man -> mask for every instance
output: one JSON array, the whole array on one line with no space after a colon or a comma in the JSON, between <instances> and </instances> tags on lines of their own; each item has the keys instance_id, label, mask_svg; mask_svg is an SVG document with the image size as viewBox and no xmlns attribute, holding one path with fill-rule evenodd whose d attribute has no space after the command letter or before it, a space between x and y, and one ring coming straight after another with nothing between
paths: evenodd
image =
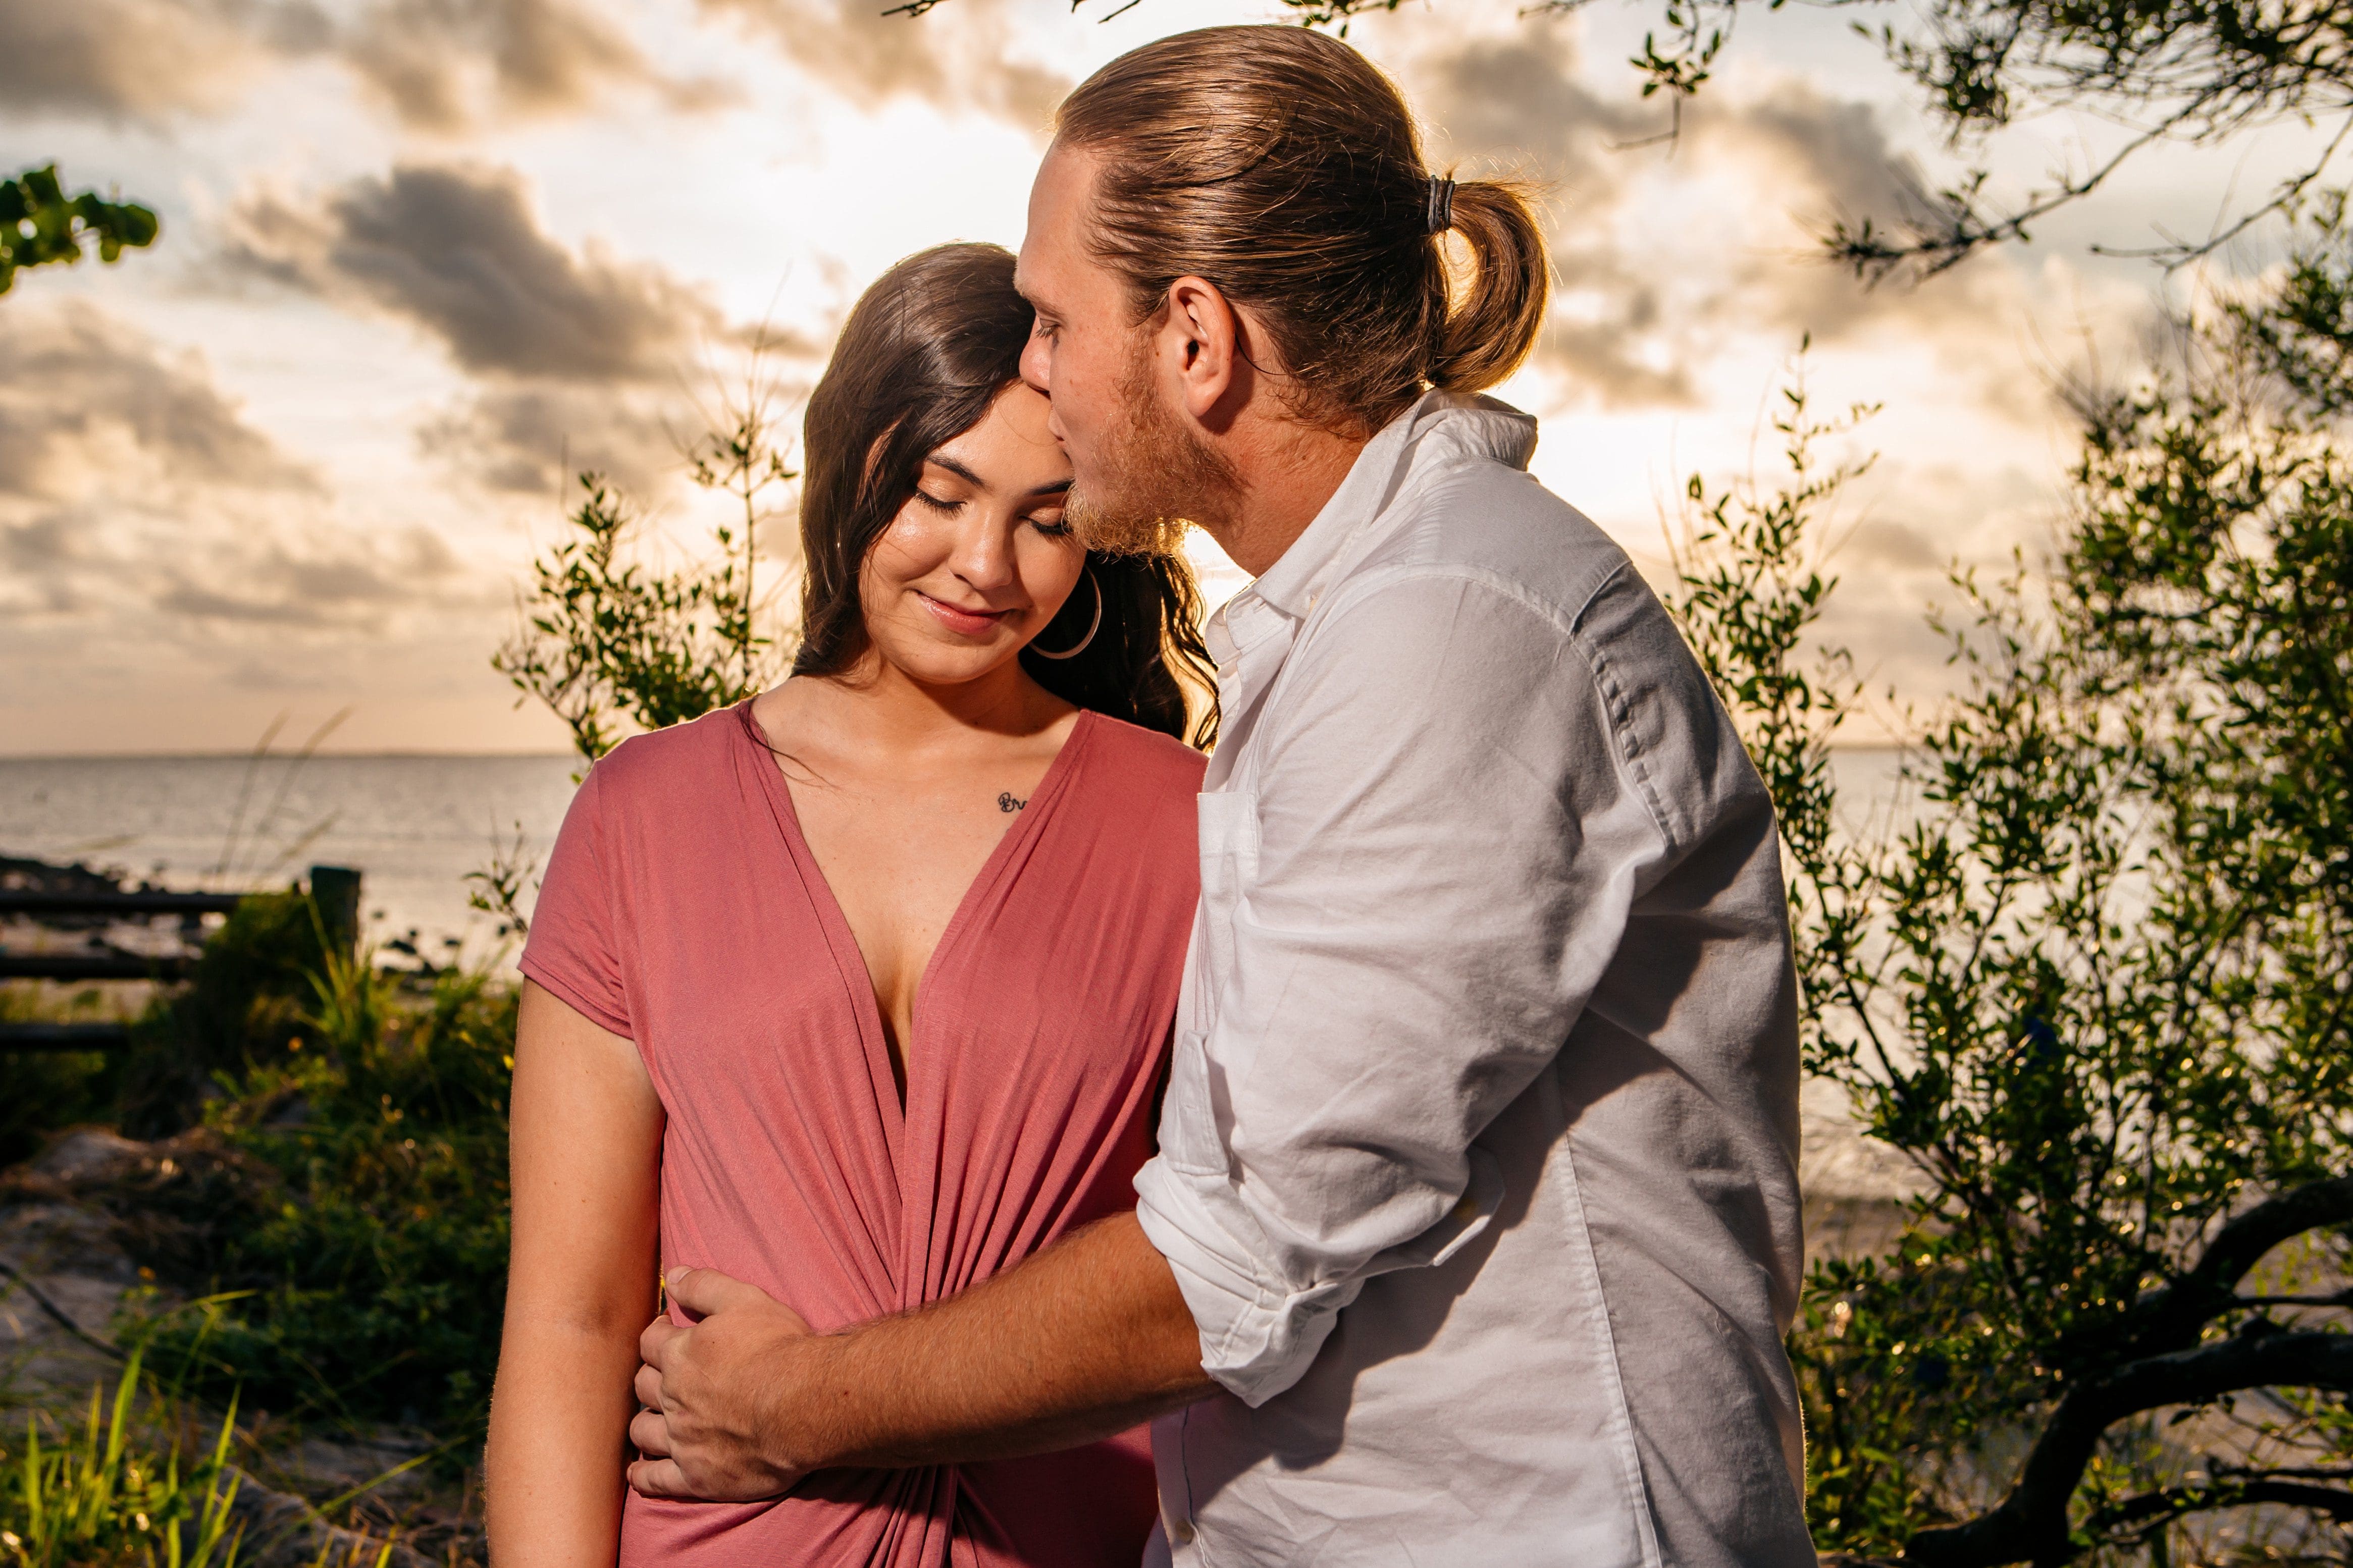
<instances>
[{"instance_id":1,"label":"man","mask_svg":"<svg viewBox=\"0 0 2353 1568\"><path fill-rule=\"evenodd\" d=\"M1153 1415L1166 1546L1179 1563L1787 1565L1809 1563L1795 1385L1781 1348L1799 1264L1793 983L1770 803L1699 669L1620 551L1525 474L1535 422L1475 394L1522 362L1544 320L1545 261L1533 215L1508 186L1432 178L1397 90L1347 46L1306 29L1215 28L1147 45L1073 93L1033 193L1019 278L1039 315L1024 376L1049 395L1076 476L1070 509L1096 542L1140 546L1189 518L1259 578L1211 621L1226 725L1200 804L1202 887L1157 1156L1137 1179L1140 1205L929 1311L821 1337L757 1290L702 1269L671 1281L697 1324L648 1330L631 1484L650 1494L753 1499L828 1466L945 1463L1087 1441ZM1449 235L1469 261L1450 285Z\"/></svg>"}]
</instances>

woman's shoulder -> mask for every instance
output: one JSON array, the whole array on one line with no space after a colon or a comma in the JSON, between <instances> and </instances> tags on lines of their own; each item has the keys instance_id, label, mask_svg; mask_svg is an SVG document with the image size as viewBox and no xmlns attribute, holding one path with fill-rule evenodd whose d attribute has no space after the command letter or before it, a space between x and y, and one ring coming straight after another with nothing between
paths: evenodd
<instances>
[{"instance_id":1,"label":"woman's shoulder","mask_svg":"<svg viewBox=\"0 0 2353 1568\"><path fill-rule=\"evenodd\" d=\"M699 718L627 738L592 765L587 780L607 807L658 798L667 810L676 810L681 790L702 779L715 783L725 776L718 763L740 741L744 717L737 707L717 709Z\"/></svg>"},{"instance_id":2,"label":"woman's shoulder","mask_svg":"<svg viewBox=\"0 0 2353 1568\"><path fill-rule=\"evenodd\" d=\"M1172 736L1090 710L1084 715L1092 729L1090 746L1102 764L1119 775L1125 785L1157 785L1188 795L1198 795L1207 764L1206 756Z\"/></svg>"}]
</instances>

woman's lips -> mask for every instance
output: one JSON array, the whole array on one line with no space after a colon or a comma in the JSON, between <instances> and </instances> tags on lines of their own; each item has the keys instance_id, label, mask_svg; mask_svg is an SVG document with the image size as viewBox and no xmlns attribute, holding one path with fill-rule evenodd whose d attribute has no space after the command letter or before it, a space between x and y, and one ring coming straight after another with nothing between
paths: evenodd
<instances>
[{"instance_id":1,"label":"woman's lips","mask_svg":"<svg viewBox=\"0 0 2353 1568\"><path fill-rule=\"evenodd\" d=\"M962 636L976 637L986 634L1014 612L962 609L917 590L917 596L925 608L947 628Z\"/></svg>"}]
</instances>

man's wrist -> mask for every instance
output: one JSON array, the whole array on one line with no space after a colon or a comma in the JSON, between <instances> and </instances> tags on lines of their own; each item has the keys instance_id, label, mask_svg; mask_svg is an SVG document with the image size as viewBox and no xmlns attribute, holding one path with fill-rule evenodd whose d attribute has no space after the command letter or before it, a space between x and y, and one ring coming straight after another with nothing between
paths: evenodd
<instances>
[{"instance_id":1,"label":"man's wrist","mask_svg":"<svg viewBox=\"0 0 2353 1568\"><path fill-rule=\"evenodd\" d=\"M851 1372L854 1353L851 1342L864 1331L860 1327L795 1340L785 1363L766 1380L758 1430L763 1458L778 1477L797 1479L812 1471L856 1463L871 1435L871 1419L860 1407L865 1391Z\"/></svg>"},{"instance_id":2,"label":"man's wrist","mask_svg":"<svg viewBox=\"0 0 2353 1568\"><path fill-rule=\"evenodd\" d=\"M1166 1263L1130 1218L1108 1219L962 1296L822 1335L803 1333L767 1342L736 1364L759 1383L729 1399L739 1424L722 1438L778 1495L818 1468L916 1467L1043 1452L1094 1441L1212 1391L1200 1371L1198 1332Z\"/></svg>"},{"instance_id":3,"label":"man's wrist","mask_svg":"<svg viewBox=\"0 0 2353 1568\"><path fill-rule=\"evenodd\" d=\"M956 1396L953 1376L944 1384L929 1381L933 1373L955 1359L953 1348L940 1342L941 1310L936 1307L919 1313L887 1316L800 1342L805 1356L791 1369L787 1387L772 1395L773 1424L766 1429L785 1435L773 1458L798 1473L834 1468L900 1468L947 1462L963 1456L972 1432L987 1428Z\"/></svg>"}]
</instances>

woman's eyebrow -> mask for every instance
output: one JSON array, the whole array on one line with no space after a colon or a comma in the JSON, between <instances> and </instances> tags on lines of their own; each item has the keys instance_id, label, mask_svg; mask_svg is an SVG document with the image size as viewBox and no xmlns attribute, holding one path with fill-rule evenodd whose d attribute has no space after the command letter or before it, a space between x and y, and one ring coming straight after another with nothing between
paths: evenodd
<instances>
[{"instance_id":1,"label":"woman's eyebrow","mask_svg":"<svg viewBox=\"0 0 2353 1568\"><path fill-rule=\"evenodd\" d=\"M968 466L950 456L941 453L934 453L925 458L927 465L944 469L984 491L991 488ZM1067 477L1033 488L1025 493L1025 499L1037 499L1065 494L1071 489L1071 479Z\"/></svg>"},{"instance_id":2,"label":"woman's eyebrow","mask_svg":"<svg viewBox=\"0 0 2353 1568\"><path fill-rule=\"evenodd\" d=\"M944 469L977 488L987 488L979 476L966 465L944 453L932 453L924 459L928 465Z\"/></svg>"}]
</instances>

